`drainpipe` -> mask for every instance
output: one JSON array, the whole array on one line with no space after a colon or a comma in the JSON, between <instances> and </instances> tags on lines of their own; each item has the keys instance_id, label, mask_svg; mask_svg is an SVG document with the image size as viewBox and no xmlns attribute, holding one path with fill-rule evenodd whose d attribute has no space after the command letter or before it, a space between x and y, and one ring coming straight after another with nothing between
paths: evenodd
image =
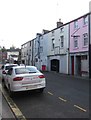
<instances>
[{"instance_id":1,"label":"drainpipe","mask_svg":"<svg viewBox=\"0 0 91 120\"><path fill-rule=\"evenodd\" d=\"M70 73L70 67L71 69L70 65L71 67L70 56L70 23L68 27L69 31L68 29L69 33L68 40L68 76Z\"/></svg>"},{"instance_id":2,"label":"drainpipe","mask_svg":"<svg viewBox=\"0 0 91 120\"><path fill-rule=\"evenodd\" d=\"M90 18L91 14L91 11L88 16L89 18L88 22L89 21L88 25L89 37L89 77L91 80L91 16Z\"/></svg>"},{"instance_id":3,"label":"drainpipe","mask_svg":"<svg viewBox=\"0 0 91 120\"><path fill-rule=\"evenodd\" d=\"M34 58L33 60L34 56L33 58L34 54L34 40L30 41L32 42L31 46L32 44L32 65L34 65Z\"/></svg>"}]
</instances>

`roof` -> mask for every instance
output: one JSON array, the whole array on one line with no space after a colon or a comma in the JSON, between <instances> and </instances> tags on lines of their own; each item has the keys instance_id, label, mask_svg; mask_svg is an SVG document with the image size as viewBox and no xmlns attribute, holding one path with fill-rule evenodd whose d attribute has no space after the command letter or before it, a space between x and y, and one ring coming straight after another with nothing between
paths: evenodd
<instances>
[{"instance_id":1,"label":"roof","mask_svg":"<svg viewBox=\"0 0 91 120\"><path fill-rule=\"evenodd\" d=\"M18 49L8 49L5 51L10 52L20 52L21 49L17 48Z\"/></svg>"},{"instance_id":2,"label":"roof","mask_svg":"<svg viewBox=\"0 0 91 120\"><path fill-rule=\"evenodd\" d=\"M66 25L71 23L72 22L73 22L79 19L85 17L83 16L91 15L91 12L88 13L83 15L75 19L74 19L71 21L61 25L61 26L55 28L49 31L46 31L48 32L41 35L48 34L49 32L53 32L52 31L60 28ZM29 41L21 45L22 46L29 42ZM35 39L37 38L32 39L31 41Z\"/></svg>"}]
</instances>

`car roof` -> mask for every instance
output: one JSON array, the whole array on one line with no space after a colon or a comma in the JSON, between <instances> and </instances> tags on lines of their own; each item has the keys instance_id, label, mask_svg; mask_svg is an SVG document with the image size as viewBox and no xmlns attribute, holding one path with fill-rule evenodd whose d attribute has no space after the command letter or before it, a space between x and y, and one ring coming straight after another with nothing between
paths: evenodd
<instances>
[{"instance_id":1,"label":"car roof","mask_svg":"<svg viewBox=\"0 0 91 120\"><path fill-rule=\"evenodd\" d=\"M15 66L12 68L26 68L27 67L28 68L29 67L38 69L34 66Z\"/></svg>"},{"instance_id":2,"label":"car roof","mask_svg":"<svg viewBox=\"0 0 91 120\"><path fill-rule=\"evenodd\" d=\"M6 64L3 66L7 66L16 65L19 66L16 64Z\"/></svg>"}]
</instances>

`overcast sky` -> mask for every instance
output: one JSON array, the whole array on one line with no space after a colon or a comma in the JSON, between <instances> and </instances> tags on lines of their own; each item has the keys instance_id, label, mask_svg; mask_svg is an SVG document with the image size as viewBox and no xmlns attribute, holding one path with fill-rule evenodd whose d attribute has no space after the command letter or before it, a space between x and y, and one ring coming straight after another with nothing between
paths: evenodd
<instances>
[{"instance_id":1,"label":"overcast sky","mask_svg":"<svg viewBox=\"0 0 91 120\"><path fill-rule=\"evenodd\" d=\"M0 0L0 46L4 46L7 48L8 48L13 45L16 47L22 48L21 47L21 45L30 40L31 40L36 37L36 33L42 33L43 28L44 29L51 30L55 28L56 28L56 23L61 17L61 21L64 23L66 23L89 12L89 1L91 1L91 0Z\"/></svg>"}]
</instances>

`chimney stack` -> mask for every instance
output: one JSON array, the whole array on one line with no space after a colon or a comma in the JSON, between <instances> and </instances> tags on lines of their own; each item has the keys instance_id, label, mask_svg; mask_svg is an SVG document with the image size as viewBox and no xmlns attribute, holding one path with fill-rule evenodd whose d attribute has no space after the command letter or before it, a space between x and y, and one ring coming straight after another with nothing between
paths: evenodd
<instances>
[{"instance_id":1,"label":"chimney stack","mask_svg":"<svg viewBox=\"0 0 91 120\"><path fill-rule=\"evenodd\" d=\"M47 30L43 29L42 34L45 34L49 32L49 30Z\"/></svg>"},{"instance_id":2,"label":"chimney stack","mask_svg":"<svg viewBox=\"0 0 91 120\"><path fill-rule=\"evenodd\" d=\"M57 28L62 26L63 25L63 21L62 23L60 18L59 21L57 23Z\"/></svg>"}]
</instances>

